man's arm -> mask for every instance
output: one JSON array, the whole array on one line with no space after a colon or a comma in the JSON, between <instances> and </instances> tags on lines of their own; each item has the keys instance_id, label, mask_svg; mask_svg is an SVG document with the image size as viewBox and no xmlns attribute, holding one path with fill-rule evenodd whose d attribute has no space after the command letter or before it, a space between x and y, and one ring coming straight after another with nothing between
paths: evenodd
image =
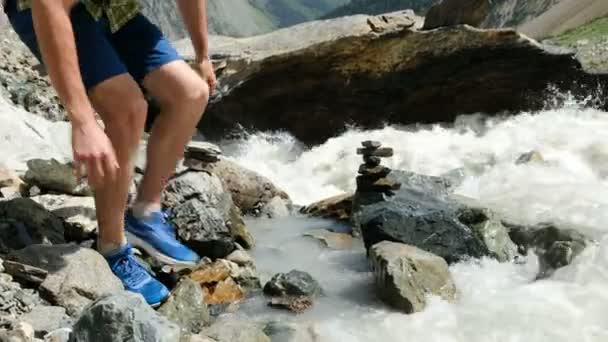
<instances>
[{"instance_id":1,"label":"man's arm","mask_svg":"<svg viewBox=\"0 0 608 342\"><path fill-rule=\"evenodd\" d=\"M212 65L208 56L208 28L207 19L206 0L177 0L179 9L191 39L196 56L196 63L195 67L203 79L208 83L211 90L215 87L216 80Z\"/></svg>"},{"instance_id":2,"label":"man's arm","mask_svg":"<svg viewBox=\"0 0 608 342\"><path fill-rule=\"evenodd\" d=\"M81 166L86 166L89 179L93 186L101 186L106 175L113 179L119 166L110 141L96 121L94 116L95 112L89 100L81 77L73 29L69 14L76 0L32 0L32 17L40 51L52 83L69 114L72 125L72 147L78 175L80 175Z\"/></svg>"}]
</instances>

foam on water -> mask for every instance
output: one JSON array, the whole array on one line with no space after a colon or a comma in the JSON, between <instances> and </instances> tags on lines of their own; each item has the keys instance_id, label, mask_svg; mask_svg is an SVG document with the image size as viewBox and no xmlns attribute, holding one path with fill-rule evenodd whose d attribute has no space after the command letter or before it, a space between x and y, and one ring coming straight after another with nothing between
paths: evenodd
<instances>
[{"instance_id":1,"label":"foam on water","mask_svg":"<svg viewBox=\"0 0 608 342\"><path fill-rule=\"evenodd\" d=\"M276 272L297 268L309 272L318 279L329 293L311 311L297 318L261 307L261 300L244 304L244 313L256 312L257 319L294 319L311 324L318 341L461 341L465 342L518 341L608 341L608 133L608 114L600 111L569 106L532 115L525 113L503 120L492 120L482 123L474 117L464 118L451 128L433 127L418 129L391 127L370 131L352 130L321 145L307 150L287 134L257 134L228 146L231 156L240 163L269 177L288 192L297 203L304 204L354 188L354 178L361 159L353 153L362 140L378 140L395 149L395 156L385 162L388 167L432 175L440 175L457 168L464 168L467 176L456 192L477 199L512 219L525 223L550 221L591 234L601 242L589 248L571 265L558 271L550 280L534 281L538 266L534 256L529 256L524 264L500 263L487 259L450 266L460 294L458 301L450 304L434 298L424 312L407 316L388 309L376 300L362 246L348 252L329 251L301 236L304 231L336 224L304 218L288 218L280 220L254 220L248 222L260 245L253 252L259 269L267 277ZM514 161L520 154L531 150L538 150L547 162L515 166Z\"/></svg>"}]
</instances>

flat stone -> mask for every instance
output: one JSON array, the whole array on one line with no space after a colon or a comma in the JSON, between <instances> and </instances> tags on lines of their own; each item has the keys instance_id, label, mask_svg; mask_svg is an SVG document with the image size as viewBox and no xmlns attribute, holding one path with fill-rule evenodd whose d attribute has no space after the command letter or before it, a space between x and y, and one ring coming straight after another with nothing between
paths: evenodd
<instances>
[{"instance_id":1,"label":"flat stone","mask_svg":"<svg viewBox=\"0 0 608 342\"><path fill-rule=\"evenodd\" d=\"M33 327L37 336L42 337L53 331L63 328L71 327L73 321L72 318L67 315L65 309L61 307L51 306L38 306L30 312L20 317L20 320L29 324Z\"/></svg>"},{"instance_id":2,"label":"flat stone","mask_svg":"<svg viewBox=\"0 0 608 342\"><path fill-rule=\"evenodd\" d=\"M46 278L48 274L46 270L28 265L8 260L7 259L4 263L5 272L20 282L26 283L31 285L36 286L40 285Z\"/></svg>"},{"instance_id":3,"label":"flat stone","mask_svg":"<svg viewBox=\"0 0 608 342\"><path fill-rule=\"evenodd\" d=\"M383 178L378 179L374 177L369 178L368 176L359 176L356 178L357 184L357 192L374 192L395 191L401 189L401 183L394 180L383 177Z\"/></svg>"},{"instance_id":4,"label":"flat stone","mask_svg":"<svg viewBox=\"0 0 608 342\"><path fill-rule=\"evenodd\" d=\"M350 219L352 211L352 204L354 193L347 193L339 195L313 203L299 210L304 214L316 217L328 218L346 221Z\"/></svg>"},{"instance_id":5,"label":"flat stone","mask_svg":"<svg viewBox=\"0 0 608 342\"><path fill-rule=\"evenodd\" d=\"M383 157L392 157L395 151L391 148L380 148L376 149L372 148L358 148L357 150L357 154L360 155L368 156Z\"/></svg>"},{"instance_id":6,"label":"flat stone","mask_svg":"<svg viewBox=\"0 0 608 342\"><path fill-rule=\"evenodd\" d=\"M391 169L380 165L375 167L370 167L364 164L362 165L361 165L358 172L362 175L369 176L375 176L379 178L382 177L386 177L391 171Z\"/></svg>"},{"instance_id":7,"label":"flat stone","mask_svg":"<svg viewBox=\"0 0 608 342\"><path fill-rule=\"evenodd\" d=\"M382 146L381 142L377 141L373 141L369 140L368 141L364 141L361 143L363 147L368 148L374 148L376 149L381 147Z\"/></svg>"},{"instance_id":8,"label":"flat stone","mask_svg":"<svg viewBox=\"0 0 608 342\"><path fill-rule=\"evenodd\" d=\"M187 158L191 158L206 161L217 161L222 154L221 148L211 143L199 141L192 141L187 144L185 154Z\"/></svg>"},{"instance_id":9,"label":"flat stone","mask_svg":"<svg viewBox=\"0 0 608 342\"><path fill-rule=\"evenodd\" d=\"M159 313L178 325L185 331L195 334L201 332L204 326L211 324L211 318L205 300L202 288L199 284L188 278L183 278L173 290L170 297L158 310Z\"/></svg>"},{"instance_id":10,"label":"flat stone","mask_svg":"<svg viewBox=\"0 0 608 342\"><path fill-rule=\"evenodd\" d=\"M85 185L78 184L76 177L74 175L72 166L68 163L61 163L54 159L47 160L41 159L33 159L27 162L28 170L24 177L26 183L37 186L41 189L48 191L54 191L66 194L86 196L91 196L92 192L91 188Z\"/></svg>"},{"instance_id":11,"label":"flat stone","mask_svg":"<svg viewBox=\"0 0 608 342\"><path fill-rule=\"evenodd\" d=\"M366 166L371 167L375 167L381 164L381 159L380 157L372 156L363 156L363 160L364 160Z\"/></svg>"},{"instance_id":12,"label":"flat stone","mask_svg":"<svg viewBox=\"0 0 608 342\"><path fill-rule=\"evenodd\" d=\"M246 251L242 250L236 250L226 257L226 260L228 260L235 263L240 266L244 266L253 264L253 260L252 258Z\"/></svg>"},{"instance_id":13,"label":"flat stone","mask_svg":"<svg viewBox=\"0 0 608 342\"><path fill-rule=\"evenodd\" d=\"M324 229L319 229L306 232L303 236L308 236L313 238L321 242L326 246L331 249L338 250L349 250L353 248L354 244L354 238L349 234L332 232Z\"/></svg>"},{"instance_id":14,"label":"flat stone","mask_svg":"<svg viewBox=\"0 0 608 342\"><path fill-rule=\"evenodd\" d=\"M435 295L449 301L454 300L456 295L456 288L449 271L448 266L443 258L409 245L385 241L371 247L369 251L369 259L374 273L378 296L387 304L406 313L412 313L422 311L426 305L427 295Z\"/></svg>"},{"instance_id":15,"label":"flat stone","mask_svg":"<svg viewBox=\"0 0 608 342\"><path fill-rule=\"evenodd\" d=\"M82 314L75 324L73 335L75 341L119 341L142 342L175 342L180 340L181 333L179 326L165 318L153 310L145 301L142 296L128 291L118 291L116 294L105 296L92 303Z\"/></svg>"},{"instance_id":16,"label":"flat stone","mask_svg":"<svg viewBox=\"0 0 608 342\"><path fill-rule=\"evenodd\" d=\"M10 259L49 271L48 275L40 286L41 294L52 303L64 307L71 316L75 316L94 300L106 294L120 292L123 288L121 281L113 274L103 256L93 250L73 245L66 244L54 246L34 245L10 254Z\"/></svg>"}]
</instances>

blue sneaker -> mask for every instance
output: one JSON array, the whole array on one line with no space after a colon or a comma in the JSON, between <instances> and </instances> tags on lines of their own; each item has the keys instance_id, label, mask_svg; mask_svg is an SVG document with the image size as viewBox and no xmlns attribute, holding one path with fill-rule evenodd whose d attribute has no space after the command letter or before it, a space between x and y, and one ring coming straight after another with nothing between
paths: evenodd
<instances>
[{"instance_id":1,"label":"blue sneaker","mask_svg":"<svg viewBox=\"0 0 608 342\"><path fill-rule=\"evenodd\" d=\"M136 218L129 210L125 216L125 228L128 241L137 247L142 249L148 254L164 264L171 265L193 266L197 264L200 258L197 254L178 241L173 227L167 221L165 213L161 212L156 212L152 214L150 218L143 220Z\"/></svg>"},{"instance_id":2,"label":"blue sneaker","mask_svg":"<svg viewBox=\"0 0 608 342\"><path fill-rule=\"evenodd\" d=\"M122 282L126 290L142 295L148 304L154 307L159 306L169 295L169 290L161 283L152 277L140 263L136 259L132 251L131 245L127 244L120 250L105 257L112 271Z\"/></svg>"}]
</instances>

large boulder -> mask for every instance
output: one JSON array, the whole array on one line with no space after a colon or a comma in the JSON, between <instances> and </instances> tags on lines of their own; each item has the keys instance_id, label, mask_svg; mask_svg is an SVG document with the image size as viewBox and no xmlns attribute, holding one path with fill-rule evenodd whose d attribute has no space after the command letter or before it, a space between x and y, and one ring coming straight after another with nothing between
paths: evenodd
<instances>
[{"instance_id":1,"label":"large boulder","mask_svg":"<svg viewBox=\"0 0 608 342\"><path fill-rule=\"evenodd\" d=\"M115 277L104 258L94 250L80 247L76 245L66 244L56 246L34 245L12 253L9 258L18 262L34 266L48 271L48 275L40 286L41 295L54 304L64 307L71 316L77 315L88 304L106 294L119 292L124 288L119 279Z\"/></svg>"},{"instance_id":2,"label":"large boulder","mask_svg":"<svg viewBox=\"0 0 608 342\"><path fill-rule=\"evenodd\" d=\"M254 171L241 166L234 162L225 159L221 159L216 162L210 163L206 165L205 170L219 177L222 181L226 190L230 191L234 202L241 210L244 214L255 214L260 212L276 198L284 199L286 205L291 206L289 196L275 185L270 180Z\"/></svg>"},{"instance_id":3,"label":"large boulder","mask_svg":"<svg viewBox=\"0 0 608 342\"><path fill-rule=\"evenodd\" d=\"M431 177L408 172L394 171L387 177L393 181L401 184L401 188L395 192L393 196L377 196L371 193L357 192L355 199L356 211L354 215L359 226L367 249L382 241L398 242L414 246L442 257L449 263L457 262L470 257L477 258L484 256L492 256L504 261L511 259L515 253L515 248L508 236L506 229L496 217L488 210L474 206L468 201L451 195L449 182L439 177Z\"/></svg>"},{"instance_id":4,"label":"large boulder","mask_svg":"<svg viewBox=\"0 0 608 342\"><path fill-rule=\"evenodd\" d=\"M463 25L439 30L421 31L422 19L406 11L375 16L361 15L306 23L259 36L240 39L211 36L210 45L214 47L212 58L217 61L219 85L200 126L206 136L222 135L236 126L265 131L288 131L301 141L309 145L320 143L355 124L359 127L369 128L382 127L386 124L399 124L453 122L458 115L470 113L492 113L518 112L543 108L548 84L555 84L559 90L572 90L574 94L586 93L585 87L597 88L598 81L606 85L606 76L586 75L571 51L554 51L512 30L482 30ZM186 58L195 57L189 39L175 43Z\"/></svg>"},{"instance_id":5,"label":"large boulder","mask_svg":"<svg viewBox=\"0 0 608 342\"><path fill-rule=\"evenodd\" d=\"M125 291L112 295L102 297L87 307L75 324L73 335L75 341L114 341L137 342L173 342L180 341L180 329L177 324L171 322L154 311L145 301L141 295Z\"/></svg>"},{"instance_id":6,"label":"large boulder","mask_svg":"<svg viewBox=\"0 0 608 342\"><path fill-rule=\"evenodd\" d=\"M21 249L32 244L60 244L65 242L64 237L64 224L60 218L47 210L41 205L30 199L24 198L18 198L8 201L0 201L0 254L6 254L12 251Z\"/></svg>"},{"instance_id":7,"label":"large boulder","mask_svg":"<svg viewBox=\"0 0 608 342\"><path fill-rule=\"evenodd\" d=\"M429 295L437 296L449 301L454 299L456 295L456 288L449 271L447 263L442 258L412 246L385 241L371 247L369 255L370 264L374 273L378 296L386 303L391 306L408 313L418 312L424 309Z\"/></svg>"},{"instance_id":8,"label":"large boulder","mask_svg":"<svg viewBox=\"0 0 608 342\"><path fill-rule=\"evenodd\" d=\"M443 0L442 2L431 7L426 15L423 29L432 29L440 27L466 24L475 27L479 27L486 19L490 13L491 5L490 0Z\"/></svg>"},{"instance_id":9,"label":"large boulder","mask_svg":"<svg viewBox=\"0 0 608 342\"><path fill-rule=\"evenodd\" d=\"M168 185L163 195L163 204L171 209L170 219L176 227L178 236L188 245L201 255L216 258L224 257L234 250L237 242L243 246L248 248L253 245L253 238L245 226L239 211L234 205L230 193L225 191L221 180L216 176L206 172L188 171L171 180Z\"/></svg>"}]
</instances>

